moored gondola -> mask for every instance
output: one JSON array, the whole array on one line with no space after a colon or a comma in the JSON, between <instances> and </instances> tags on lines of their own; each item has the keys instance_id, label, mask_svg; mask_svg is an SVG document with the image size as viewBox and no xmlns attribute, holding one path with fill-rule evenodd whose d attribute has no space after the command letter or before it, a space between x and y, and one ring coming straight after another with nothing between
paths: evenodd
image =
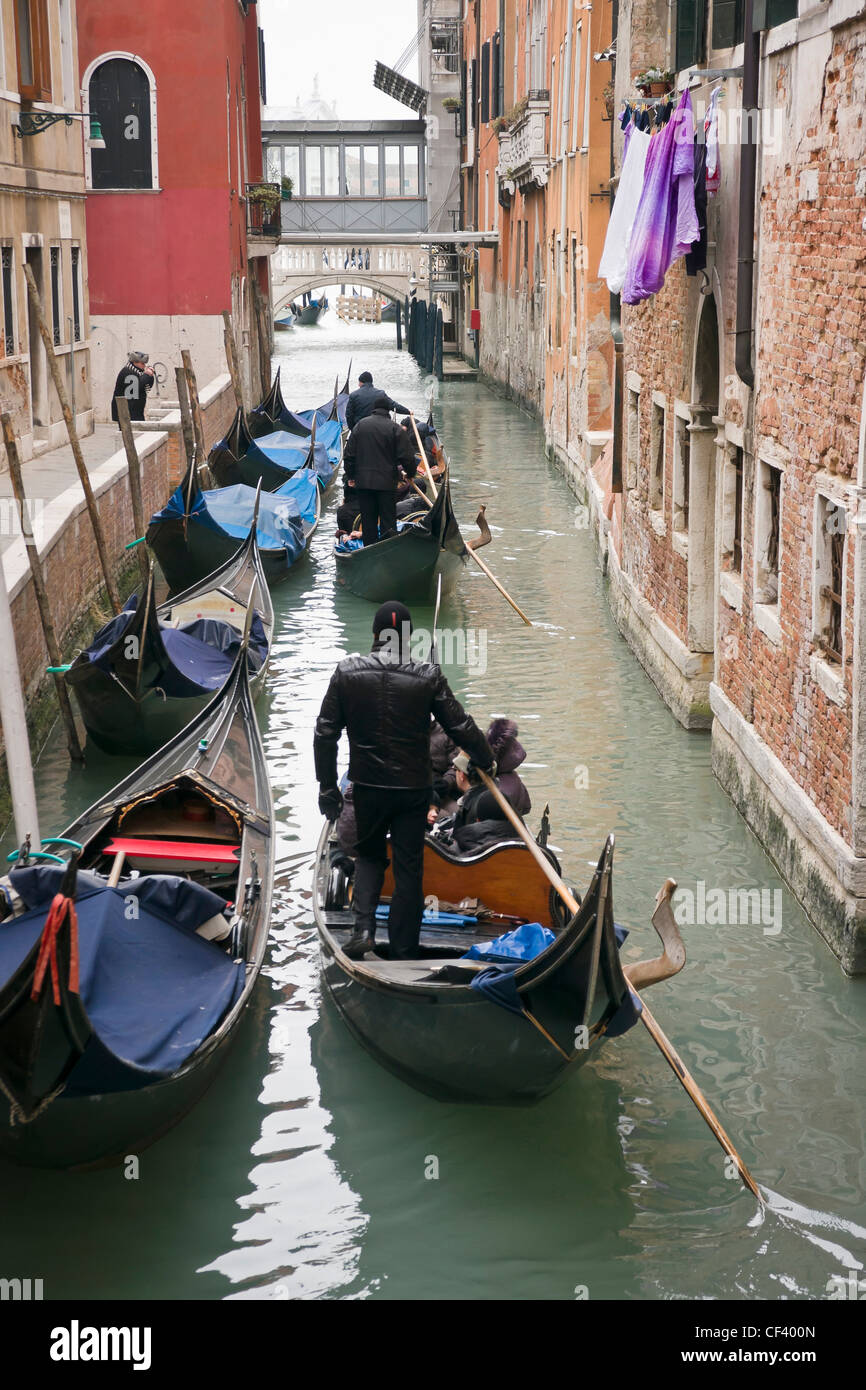
<instances>
[{"instance_id":1,"label":"moored gondola","mask_svg":"<svg viewBox=\"0 0 866 1390\"><path fill-rule=\"evenodd\" d=\"M249 647L251 689L255 698L264 685L274 626L274 614L253 525L247 539L225 566L168 602L157 605L152 566L143 594L134 594L124 609L98 632L88 648L77 656L64 677L76 696L89 737L100 749L111 754L150 754L174 737L211 699L230 674L243 636L248 607L253 608Z\"/></svg>"},{"instance_id":2,"label":"moored gondola","mask_svg":"<svg viewBox=\"0 0 866 1390\"><path fill-rule=\"evenodd\" d=\"M319 319L329 309L329 302L325 296L320 301L312 300L300 310L296 317L296 323L300 326L311 326L317 323Z\"/></svg>"},{"instance_id":3,"label":"moored gondola","mask_svg":"<svg viewBox=\"0 0 866 1390\"><path fill-rule=\"evenodd\" d=\"M385 941L360 960L349 959L342 950L352 930L345 859L326 824L320 838L315 868L314 903L325 985L355 1036L386 1066L418 1088L441 1097L494 1103L530 1101L547 1093L607 1039L627 1031L639 1018L640 1006L630 988L618 952L625 933L614 924L612 900L613 836L608 838L586 893L575 914L568 913L523 841L514 836L464 856L428 835L424 855L424 899L437 901L436 912L425 912L419 959L390 961ZM476 949L522 928L536 939L538 953L510 958ZM383 902L394 886L386 875ZM558 872L552 850L543 851Z\"/></svg>"},{"instance_id":4,"label":"moored gondola","mask_svg":"<svg viewBox=\"0 0 866 1390\"><path fill-rule=\"evenodd\" d=\"M78 843L77 865L22 862L3 881L0 935L0 1153L20 1163L51 1167L84 1166L135 1152L159 1137L189 1110L212 1080L235 1034L262 965L268 936L273 869L274 818L268 773L249 688L245 647L223 689L181 734L78 818L53 845Z\"/></svg>"},{"instance_id":5,"label":"moored gondola","mask_svg":"<svg viewBox=\"0 0 866 1390\"><path fill-rule=\"evenodd\" d=\"M350 550L343 541L335 545L337 583L357 596L379 603L396 596L404 602L430 602L435 591L437 578L441 573L444 588L452 584L466 558L467 548L452 508L448 478L446 471L436 499L428 509L419 498L419 509L399 523L401 529L393 536L366 547L356 543ZM489 532L484 526L479 545L489 541Z\"/></svg>"},{"instance_id":6,"label":"moored gondola","mask_svg":"<svg viewBox=\"0 0 866 1390\"><path fill-rule=\"evenodd\" d=\"M218 487L229 486L240 482L255 487L260 480L264 491L274 491L302 468L308 468L313 472L323 493L327 491L335 477L342 457L343 429L338 421L326 421L320 426L314 416L313 429L302 434L281 430L250 440L241 453L234 454L227 438L214 447L208 459L208 466Z\"/></svg>"},{"instance_id":7,"label":"moored gondola","mask_svg":"<svg viewBox=\"0 0 866 1390\"><path fill-rule=\"evenodd\" d=\"M289 432L309 436L314 415L320 426L330 419L345 426L345 409L349 393L350 360L349 371L341 389L337 377L332 398L319 407L297 412L289 410L283 398L281 388L281 368L277 369L270 391L260 404L250 412L247 423L250 435L255 438L283 429Z\"/></svg>"},{"instance_id":8,"label":"moored gondola","mask_svg":"<svg viewBox=\"0 0 866 1390\"><path fill-rule=\"evenodd\" d=\"M239 540L248 534L256 499L256 489L242 485L203 491L199 485L192 466L163 509L152 516L146 535L147 543L157 558L173 595L178 594L225 564L236 551ZM293 564L303 555L320 516L321 494L314 473L304 468L274 492L262 493L257 528L257 542L265 577L271 586L287 578Z\"/></svg>"}]
</instances>

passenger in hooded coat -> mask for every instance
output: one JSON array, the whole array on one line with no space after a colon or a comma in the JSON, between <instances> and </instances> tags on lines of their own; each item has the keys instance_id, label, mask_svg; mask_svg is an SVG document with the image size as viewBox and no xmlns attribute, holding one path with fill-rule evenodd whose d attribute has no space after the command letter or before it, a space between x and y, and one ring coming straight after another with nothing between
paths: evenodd
<instances>
[{"instance_id":1,"label":"passenger in hooded coat","mask_svg":"<svg viewBox=\"0 0 866 1390\"><path fill-rule=\"evenodd\" d=\"M514 721L500 716L492 721L487 732L487 740L495 756L498 770L497 781L500 788L514 809L521 816L528 814L532 804L528 790L516 770L526 760L525 750L517 739L518 727Z\"/></svg>"}]
</instances>

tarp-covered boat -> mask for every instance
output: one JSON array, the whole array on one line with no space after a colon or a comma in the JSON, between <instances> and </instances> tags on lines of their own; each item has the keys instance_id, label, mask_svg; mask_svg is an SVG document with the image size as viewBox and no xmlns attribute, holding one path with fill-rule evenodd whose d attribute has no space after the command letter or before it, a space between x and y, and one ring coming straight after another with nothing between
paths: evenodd
<instances>
[{"instance_id":1,"label":"tarp-covered boat","mask_svg":"<svg viewBox=\"0 0 866 1390\"><path fill-rule=\"evenodd\" d=\"M248 683L246 650L242 650L222 691L177 738L102 798L65 830L64 841L80 844L80 870L31 862L8 873L0 888L0 1153L20 1163L51 1167L81 1166L136 1152L159 1137L192 1107L212 1080L233 1039L259 973L267 945L272 887L274 824L269 778Z\"/></svg>"},{"instance_id":2,"label":"tarp-covered boat","mask_svg":"<svg viewBox=\"0 0 866 1390\"><path fill-rule=\"evenodd\" d=\"M251 411L247 422L250 434L255 438L282 429L301 434L310 432L313 414L320 425L329 420L337 420L345 426L345 411L349 393L349 376L351 369L351 360L347 377L341 389L337 378L332 399L311 411L291 412L284 402L281 390L281 368L277 369L271 389L260 405Z\"/></svg>"},{"instance_id":3,"label":"tarp-covered boat","mask_svg":"<svg viewBox=\"0 0 866 1390\"><path fill-rule=\"evenodd\" d=\"M225 683L231 673L243 636L248 606L254 606L248 650L251 686L254 698L263 687L274 628L274 612L253 530L226 566L168 602L157 606L152 570L143 595L133 594L122 611L98 632L88 648L77 656L64 677L77 697L89 738L102 750L111 754L150 754L176 735Z\"/></svg>"},{"instance_id":4,"label":"tarp-covered boat","mask_svg":"<svg viewBox=\"0 0 866 1390\"><path fill-rule=\"evenodd\" d=\"M173 595L202 580L229 560L250 528L257 495L256 490L245 485L202 491L191 468L164 508L151 518L145 539L157 558ZM305 551L320 516L321 495L314 471L304 468L274 492L261 494L256 536L263 569L269 585L284 581L293 565Z\"/></svg>"},{"instance_id":5,"label":"tarp-covered boat","mask_svg":"<svg viewBox=\"0 0 866 1390\"><path fill-rule=\"evenodd\" d=\"M264 491L274 491L301 468L312 468L323 493L330 485L341 462L343 429L338 421L325 421L321 426L316 422L314 432L306 431L302 434L285 430L278 430L249 442L241 454L233 455L228 440L221 441L210 453L208 465L217 484L222 487L241 482L255 487L260 480Z\"/></svg>"}]
</instances>

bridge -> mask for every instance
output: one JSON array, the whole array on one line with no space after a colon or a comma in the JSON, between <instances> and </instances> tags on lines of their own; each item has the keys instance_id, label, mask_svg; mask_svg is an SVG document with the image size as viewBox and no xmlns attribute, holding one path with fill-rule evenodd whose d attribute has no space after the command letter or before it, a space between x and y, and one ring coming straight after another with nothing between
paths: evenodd
<instances>
[{"instance_id":1,"label":"bridge","mask_svg":"<svg viewBox=\"0 0 866 1390\"><path fill-rule=\"evenodd\" d=\"M361 121L265 119L262 124L265 176L272 190L283 189L279 207L265 205L255 214L268 222L260 228L276 245L271 264L273 309L276 316L304 293L331 284L361 285L401 302L414 289L427 298L453 296L452 307L455 311L461 272L457 246L472 243L496 244L496 233L457 232L452 213L446 230L441 209L429 209L427 193L427 126L424 120Z\"/></svg>"}]
</instances>

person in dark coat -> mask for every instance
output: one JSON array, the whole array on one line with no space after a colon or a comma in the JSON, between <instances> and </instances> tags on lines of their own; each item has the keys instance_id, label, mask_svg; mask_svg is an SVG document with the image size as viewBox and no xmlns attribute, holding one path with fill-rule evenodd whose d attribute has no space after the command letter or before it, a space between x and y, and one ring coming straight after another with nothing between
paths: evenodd
<instances>
[{"instance_id":1,"label":"person in dark coat","mask_svg":"<svg viewBox=\"0 0 866 1390\"><path fill-rule=\"evenodd\" d=\"M518 726L514 721L503 717L498 717L492 721L487 731L486 737L495 755L498 768L497 781L500 788L514 809L522 816L526 816L531 809L531 800L528 790L516 770L525 761L526 753L517 738Z\"/></svg>"},{"instance_id":2,"label":"person in dark coat","mask_svg":"<svg viewBox=\"0 0 866 1390\"><path fill-rule=\"evenodd\" d=\"M372 373L365 371L359 375L359 387L349 395L346 405L345 420L347 428L351 430L362 419L371 414L374 409L383 406L388 412L393 411L400 414L408 414L408 408L395 402L382 390L374 387Z\"/></svg>"},{"instance_id":3,"label":"person in dark coat","mask_svg":"<svg viewBox=\"0 0 866 1390\"><path fill-rule=\"evenodd\" d=\"M461 853L467 854L505 839L515 839L515 833L494 796L482 785L480 795L471 797L463 822L454 826L452 839Z\"/></svg>"},{"instance_id":4,"label":"person in dark coat","mask_svg":"<svg viewBox=\"0 0 866 1390\"><path fill-rule=\"evenodd\" d=\"M417 465L412 445L405 432L390 417L386 407L380 404L352 430L344 450L344 471L348 487L354 490L362 522L363 545L368 546L397 532L396 498L398 470L401 465L408 476L414 476Z\"/></svg>"},{"instance_id":5,"label":"person in dark coat","mask_svg":"<svg viewBox=\"0 0 866 1390\"><path fill-rule=\"evenodd\" d=\"M154 385L154 370L147 365L148 354L134 350L129 355L127 363L117 376L111 402L111 420L118 422L116 399L119 395L127 399L131 419L137 421L144 420L147 392Z\"/></svg>"},{"instance_id":6,"label":"person in dark coat","mask_svg":"<svg viewBox=\"0 0 866 1390\"><path fill-rule=\"evenodd\" d=\"M484 735L453 695L438 664L413 660L410 654L411 614L398 600L381 605L373 621L374 644L369 655L348 656L336 667L321 707L314 735L315 771L320 786L319 809L331 822L339 819L344 803L337 782L337 747L344 728L348 732L357 840L357 855L352 906L355 930L344 951L356 960L373 948L376 926L375 915L388 862L387 839L389 832L395 885L388 920L390 959L412 959L418 955L423 903L423 856L431 789L430 734L431 716L481 767L495 771L495 763Z\"/></svg>"}]
</instances>

